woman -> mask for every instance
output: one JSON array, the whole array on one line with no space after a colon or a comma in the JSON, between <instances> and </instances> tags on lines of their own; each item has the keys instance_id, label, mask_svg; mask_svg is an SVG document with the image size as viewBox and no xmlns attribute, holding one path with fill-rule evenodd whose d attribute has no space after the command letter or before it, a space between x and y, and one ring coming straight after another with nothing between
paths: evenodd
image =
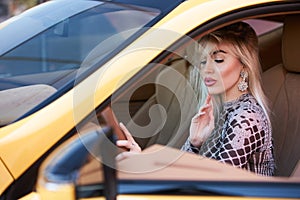
<instances>
[{"instance_id":1,"label":"woman","mask_svg":"<svg viewBox=\"0 0 300 200\"><path fill-rule=\"evenodd\" d=\"M272 141L272 134L270 122L268 115L268 108L264 94L261 86L260 75L260 66L258 56L258 42L257 37L253 29L246 23L242 22L238 22L215 31L206 35L199 40L199 54L195 54L200 62L199 67L195 67L194 71L200 71L200 79L203 81L198 82L199 91L207 91L205 103L191 121L189 137L183 146L182 150L195 153L206 157L215 159L263 175L270 176L274 174L274 163ZM140 152L141 150L123 124L121 124L121 128L124 132L128 140L116 142L120 146L124 146L130 149L129 153ZM204 84L207 89L201 88Z\"/></svg>"}]
</instances>

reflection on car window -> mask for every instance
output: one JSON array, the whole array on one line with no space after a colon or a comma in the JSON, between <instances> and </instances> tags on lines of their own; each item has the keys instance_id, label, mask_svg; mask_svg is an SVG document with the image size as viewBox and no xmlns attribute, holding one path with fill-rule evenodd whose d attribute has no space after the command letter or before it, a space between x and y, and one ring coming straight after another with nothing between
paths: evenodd
<instances>
[{"instance_id":1,"label":"reflection on car window","mask_svg":"<svg viewBox=\"0 0 300 200\"><path fill-rule=\"evenodd\" d=\"M110 37L118 33L135 28L139 28L143 26L156 16L157 12L141 9L137 10L133 8L123 7L119 5L109 4L102 4L70 18L62 20L60 23L37 35L28 41L1 57L0 62L0 74L1 78L6 78L10 77L17 82L22 82L30 84L42 83L54 86L58 89L59 85L55 85L58 79L62 79L67 74L66 70L71 70L79 68L81 63L93 48ZM125 41L131 34L120 34L116 44L110 46L110 48L115 47ZM40 77L39 73L49 73L49 77L46 80ZM0 90L7 89L7 87L0 85ZM65 71L56 74L50 73L57 71ZM107 49L104 52L110 51L114 49ZM30 78L25 77L31 75Z\"/></svg>"},{"instance_id":2,"label":"reflection on car window","mask_svg":"<svg viewBox=\"0 0 300 200\"><path fill-rule=\"evenodd\" d=\"M59 23L38 34L0 57L0 91L3 91L24 86L41 84L53 87L57 92L67 83L73 80L76 75L76 70L80 68L81 64L95 47L99 48L101 59L105 58L106 55L118 47L137 31L137 28L142 28L152 20L160 13L156 10L142 7L131 6L131 7L115 4L106 3L96 6L65 19L61 19ZM104 42L113 36L113 42ZM98 57L97 62L101 61Z\"/></svg>"},{"instance_id":3,"label":"reflection on car window","mask_svg":"<svg viewBox=\"0 0 300 200\"><path fill-rule=\"evenodd\" d=\"M258 19L249 19L244 21L251 25L254 29L257 35L259 36L269 32L273 30L283 26L283 23L281 22L270 21L266 20Z\"/></svg>"}]
</instances>

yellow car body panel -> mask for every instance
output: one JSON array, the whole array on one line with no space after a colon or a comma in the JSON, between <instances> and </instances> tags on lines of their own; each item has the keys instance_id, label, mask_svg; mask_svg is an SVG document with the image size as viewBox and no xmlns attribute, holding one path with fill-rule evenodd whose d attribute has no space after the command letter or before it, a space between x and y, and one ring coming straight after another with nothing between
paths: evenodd
<instances>
[{"instance_id":1,"label":"yellow car body panel","mask_svg":"<svg viewBox=\"0 0 300 200\"><path fill-rule=\"evenodd\" d=\"M12 127L8 126L1 129L0 134L5 133L5 136L1 138L0 143L1 158L2 158L14 177L16 178L22 174L26 168L30 166L34 162L48 149L73 127L74 123L72 119L68 116L72 115L71 109L65 109L69 106L63 104L68 95L66 95L57 101L25 119L13 124Z\"/></svg>"},{"instance_id":2,"label":"yellow car body panel","mask_svg":"<svg viewBox=\"0 0 300 200\"><path fill-rule=\"evenodd\" d=\"M42 192L40 192L38 198L45 200L54 200L58 199L71 200L76 199L75 194L75 188L68 184L62 184L58 186L56 185L51 185L51 183L47 183L47 185L46 187L38 188L38 190ZM57 192L52 192L55 191Z\"/></svg>"},{"instance_id":3,"label":"yellow car body panel","mask_svg":"<svg viewBox=\"0 0 300 200\"><path fill-rule=\"evenodd\" d=\"M63 200L67 200L71 198L75 199L74 190L71 189L67 186L65 187L60 188L65 191L61 192L63 193L58 193L60 194L58 197L57 193L52 193L48 191L44 191L41 195L35 192L33 192L19 199L22 200L45 200L49 199L50 200L54 200L52 199L58 200L62 199ZM100 200L104 200L104 198L97 198ZM67 187L69 188L66 188ZM69 193L70 192L72 193Z\"/></svg>"},{"instance_id":4,"label":"yellow car body panel","mask_svg":"<svg viewBox=\"0 0 300 200\"><path fill-rule=\"evenodd\" d=\"M10 172L5 172L5 168L1 162L0 169L1 180L0 185L0 193L4 191L8 183L12 181L11 175L16 179L50 148L73 128L96 107L102 103L107 98L121 85L128 80L162 51L183 35L197 27L199 25L213 18L236 9L262 3L273 2L278 2L275 0L248 0L242 1L232 0L208 1L191 0L183 3L175 9L150 30L111 60L74 88L58 99L42 109L31 115L19 121L1 128L0 131L0 157ZM159 30L169 30L173 32L172 36L159 37L155 34L161 34ZM146 49L139 49L146 44L150 44L159 45L160 48ZM96 83L96 87L90 87ZM159 41L158 38L164 38ZM1 177L6 177L5 180Z\"/></svg>"},{"instance_id":5,"label":"yellow car body panel","mask_svg":"<svg viewBox=\"0 0 300 200\"><path fill-rule=\"evenodd\" d=\"M185 1L156 25L158 27L164 24L162 27L179 33L184 34L188 31L192 30L201 24L220 15L236 10L240 8L261 4L273 2L282 2L282 0L252 0L248 1L246 0L242 1L230 0L226 1L206 0L201 1L197 0L192 0L190 1Z\"/></svg>"},{"instance_id":6,"label":"yellow car body panel","mask_svg":"<svg viewBox=\"0 0 300 200\"><path fill-rule=\"evenodd\" d=\"M1 176L0 183L0 191L1 191L5 190L8 185L13 182L14 179L13 178L9 172L8 172L6 167L5 166L0 159L0 178Z\"/></svg>"}]
</instances>

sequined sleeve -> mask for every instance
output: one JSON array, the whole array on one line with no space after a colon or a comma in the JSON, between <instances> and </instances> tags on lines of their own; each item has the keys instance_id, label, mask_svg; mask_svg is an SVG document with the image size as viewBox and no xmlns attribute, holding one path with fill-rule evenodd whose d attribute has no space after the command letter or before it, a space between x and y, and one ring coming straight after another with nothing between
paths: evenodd
<instances>
[{"instance_id":1,"label":"sequined sleeve","mask_svg":"<svg viewBox=\"0 0 300 200\"><path fill-rule=\"evenodd\" d=\"M187 139L183 146L182 146L181 150L184 151L194 153L199 154L199 150L200 148L195 147L191 144L189 140Z\"/></svg>"}]
</instances>

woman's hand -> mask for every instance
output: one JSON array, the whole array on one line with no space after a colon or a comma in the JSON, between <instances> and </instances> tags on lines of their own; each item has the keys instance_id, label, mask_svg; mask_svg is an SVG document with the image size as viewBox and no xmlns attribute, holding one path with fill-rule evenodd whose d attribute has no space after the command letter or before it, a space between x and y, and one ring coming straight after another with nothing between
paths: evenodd
<instances>
[{"instance_id":1,"label":"woman's hand","mask_svg":"<svg viewBox=\"0 0 300 200\"><path fill-rule=\"evenodd\" d=\"M118 147L124 147L129 150L124 152L123 152L119 154L118 155L116 158L117 161L119 161L124 159L134 154L140 153L141 152L141 148L140 147L135 141L131 134L128 130L123 123L120 123L119 125L124 134L126 138L126 140L118 140L116 143Z\"/></svg>"},{"instance_id":2,"label":"woman's hand","mask_svg":"<svg viewBox=\"0 0 300 200\"><path fill-rule=\"evenodd\" d=\"M205 103L199 110L197 114L192 118L191 122L189 140L191 144L195 147L199 148L202 144L209 136L212 132L214 128L214 122L213 107L211 103L211 97L209 94L208 96Z\"/></svg>"}]
</instances>

